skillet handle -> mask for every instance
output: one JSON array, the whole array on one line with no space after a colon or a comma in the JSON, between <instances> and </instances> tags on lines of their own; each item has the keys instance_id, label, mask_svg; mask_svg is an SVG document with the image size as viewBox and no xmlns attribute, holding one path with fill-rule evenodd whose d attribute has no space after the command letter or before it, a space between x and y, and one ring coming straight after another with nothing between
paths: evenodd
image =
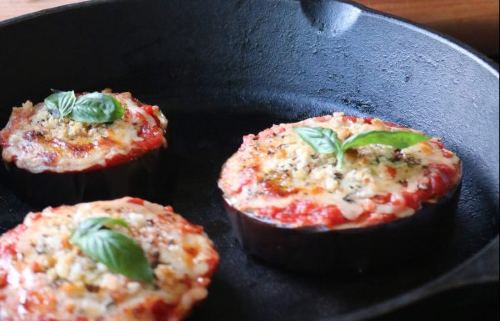
<instances>
[{"instance_id":1,"label":"skillet handle","mask_svg":"<svg viewBox=\"0 0 500 321\"><path fill-rule=\"evenodd\" d=\"M418 301L437 295L441 293L473 285L492 284L499 282L499 238L498 236L482 250L467 261L449 273L423 286L405 294L395 299L397 302L397 306L402 307L413 304ZM350 321L371 318L375 315L380 316L386 315L394 311L394 299L374 307L370 307L357 313L346 315L337 319L340 321Z\"/></svg>"},{"instance_id":2,"label":"skillet handle","mask_svg":"<svg viewBox=\"0 0 500 321\"><path fill-rule=\"evenodd\" d=\"M499 282L499 238L498 236L481 251L470 259L465 263L457 268L453 271L440 279L436 280L433 285L433 292L435 293L458 288L470 285L475 285L489 283Z\"/></svg>"}]
</instances>

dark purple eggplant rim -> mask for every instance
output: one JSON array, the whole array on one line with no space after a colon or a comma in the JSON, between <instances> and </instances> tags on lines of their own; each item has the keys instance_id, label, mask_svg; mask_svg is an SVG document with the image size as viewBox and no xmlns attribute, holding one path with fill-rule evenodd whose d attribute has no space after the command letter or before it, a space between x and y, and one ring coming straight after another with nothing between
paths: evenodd
<instances>
[{"instance_id":1,"label":"dark purple eggplant rim","mask_svg":"<svg viewBox=\"0 0 500 321\"><path fill-rule=\"evenodd\" d=\"M498 257L498 251L500 240L498 235L492 240L477 253L460 264L455 268L438 277L434 280L424 284L420 287L388 300L342 316L335 317L335 321L351 321L377 317L415 302L421 299L448 288L445 284L448 282L449 277L458 273L466 267L476 262L486 255L493 253ZM387 21L405 28L418 32L449 46L463 54L467 55L490 72L494 76L499 80L499 66L485 55L459 40L427 27L396 16L380 12L366 7L348 0L328 0L348 4L360 9L362 14L375 18ZM5 20L0 22L0 30L10 25L34 19L38 17L73 10L99 5L105 3L111 3L124 1L128 0L87 0L82 2L64 5L27 14ZM498 282L499 278L498 271L498 258L496 274L493 278L486 278L478 280L479 283ZM280 0L283 1L291 1L296 2L301 0ZM324 319L323 321L331 321L334 319Z\"/></svg>"}]
</instances>

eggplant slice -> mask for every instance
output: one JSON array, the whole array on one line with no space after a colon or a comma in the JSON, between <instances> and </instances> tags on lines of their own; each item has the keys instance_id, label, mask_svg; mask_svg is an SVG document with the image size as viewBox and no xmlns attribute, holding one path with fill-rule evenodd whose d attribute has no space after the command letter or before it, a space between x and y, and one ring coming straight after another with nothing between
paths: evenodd
<instances>
[{"instance_id":1,"label":"eggplant slice","mask_svg":"<svg viewBox=\"0 0 500 321\"><path fill-rule=\"evenodd\" d=\"M19 168L12 164L6 164L5 176L8 184L15 193L33 207L39 209L49 206L56 206L60 204L72 204L102 200L108 200L129 195L144 198L150 198L155 194L155 190L158 183L155 172L159 165L162 151L156 150L148 153L135 160L111 167L87 172L75 173L33 173Z\"/></svg>"},{"instance_id":2,"label":"eggplant slice","mask_svg":"<svg viewBox=\"0 0 500 321\"><path fill-rule=\"evenodd\" d=\"M407 260L420 256L446 233L446 221L452 216L456 201L455 195L461 180L461 161L455 154L445 148L439 139L426 137L417 131L378 119L347 116L341 112L293 123L276 125L257 134L245 136L241 147L224 165L219 183L224 195L224 202L237 237L243 246L250 254L273 264L295 271L324 272L334 269L355 271L383 267L396 261ZM339 157L336 152L320 153L333 137L340 142L353 141L359 133L363 140L371 130L376 136L393 137L420 137L418 141L399 148L386 146L390 142L361 145L345 157L344 164L338 167Z\"/></svg>"},{"instance_id":3,"label":"eggplant slice","mask_svg":"<svg viewBox=\"0 0 500 321\"><path fill-rule=\"evenodd\" d=\"M6 177L13 190L31 205L40 208L62 204L74 204L79 202L111 199L129 195L150 198L155 187L154 180L161 152L166 145L165 133L167 125L167 120L158 107L142 103L128 92L114 93L106 89L102 93L78 94L71 92L61 92L48 97L45 102L34 105L28 101L22 107L14 108L8 124L0 133L0 146L3 147L2 156L7 168ZM86 96L96 100L96 110L111 108L104 103L112 99L115 109L120 111L118 118L98 121L74 119L71 113L61 118L61 110L54 110L50 98L55 95L72 96L74 102L71 108L76 108L80 99L84 101Z\"/></svg>"},{"instance_id":4,"label":"eggplant slice","mask_svg":"<svg viewBox=\"0 0 500 321\"><path fill-rule=\"evenodd\" d=\"M274 266L287 270L302 273L325 274L334 270L355 275L359 272L370 270L379 270L389 265L394 264L398 265L420 259L425 259L425 255L429 253L437 243L446 240L451 232L449 224L453 219L461 185L435 203L431 204L426 204L412 216L387 223L368 227L340 230L330 230L316 227L300 228L288 228L258 219L253 215L239 211L224 201L234 233L242 246L250 255Z\"/></svg>"}]
</instances>

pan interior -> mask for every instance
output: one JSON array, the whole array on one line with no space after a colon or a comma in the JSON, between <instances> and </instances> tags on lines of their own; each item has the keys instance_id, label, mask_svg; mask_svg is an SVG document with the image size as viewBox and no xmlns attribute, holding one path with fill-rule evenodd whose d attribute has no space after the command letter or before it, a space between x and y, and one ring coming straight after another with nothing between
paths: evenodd
<instances>
[{"instance_id":1,"label":"pan interior","mask_svg":"<svg viewBox=\"0 0 500 321\"><path fill-rule=\"evenodd\" d=\"M152 200L164 204L170 204L192 222L203 225L220 251L222 263L214 279L208 300L194 313L190 320L318 320L353 311L391 298L426 282L445 272L477 251L494 236L498 228L495 203L484 191L489 188L482 183L485 173L467 158L467 151L458 146L449 146L464 159L464 176L462 189L454 219L448 230L435 230L448 235L443 242L434 246L425 257L405 263L395 257L393 266L384 267L381 271L358 271L348 276L335 273L321 277L289 273L264 264L246 255L234 237L223 206L221 194L216 185L220 169L224 161L237 150L243 135L257 132L277 123L295 121L317 115L327 114L337 111L367 116L348 106L286 94L267 96L265 92L258 95L220 93L220 91L207 91L195 96L173 97L171 92L138 96L145 101L154 102L162 107L170 122L168 133L169 147L163 156L158 188ZM0 224L2 232L20 222L31 206L19 200L8 188L0 186Z\"/></svg>"},{"instance_id":2,"label":"pan interior","mask_svg":"<svg viewBox=\"0 0 500 321\"><path fill-rule=\"evenodd\" d=\"M239 147L243 135L257 132L277 123L295 121L316 115L328 114L337 111L361 115L351 107L312 100L300 99L283 94L279 97L263 97L244 97L237 95L233 98L214 99L170 100L158 96L158 101L171 108L167 113L172 125L169 132L171 142L169 154L168 167L177 173L173 189L168 193L175 208L195 222L205 226L207 233L213 237L222 255L222 265L215 279L209 299L192 318L196 320L219 315L225 320L320 320L336 314L343 314L384 300L409 290L445 272L484 246L498 232L497 209L494 201L481 191L489 189L481 178L486 175L467 158L467 152L457 146L449 146L464 158L464 177L462 189L454 219L448 230L436 230L436 233L448 233L448 237L428 251L428 255L410 263L401 261L395 256L393 266L385 267L383 271L365 273L361 272L349 277L333 273L324 277L310 277L287 273L265 265L245 255L230 229L216 182L223 162ZM222 312L220 306L233 307ZM415 124L406 123L409 127Z\"/></svg>"}]
</instances>

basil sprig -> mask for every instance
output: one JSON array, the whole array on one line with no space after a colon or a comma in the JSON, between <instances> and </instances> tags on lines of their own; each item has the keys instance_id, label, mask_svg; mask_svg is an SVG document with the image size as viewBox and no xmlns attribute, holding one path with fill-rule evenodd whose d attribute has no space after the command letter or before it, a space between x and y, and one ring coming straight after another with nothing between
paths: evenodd
<instances>
[{"instance_id":1,"label":"basil sprig","mask_svg":"<svg viewBox=\"0 0 500 321\"><path fill-rule=\"evenodd\" d=\"M53 94L46 98L44 102L48 109L53 111L57 111L61 117L66 117L71 114L73 107L76 102L76 96L73 90L66 92L57 92Z\"/></svg>"},{"instance_id":2,"label":"basil sprig","mask_svg":"<svg viewBox=\"0 0 500 321\"><path fill-rule=\"evenodd\" d=\"M124 275L131 279L142 281L148 283L152 283L154 278L153 271L140 245L133 239L121 233L110 229L114 226L122 226L128 228L128 224L124 220L107 217L90 218L81 223L73 233L70 242L74 245L79 247L83 253L95 261L102 263L107 266L110 271Z\"/></svg>"},{"instance_id":3,"label":"basil sprig","mask_svg":"<svg viewBox=\"0 0 500 321\"><path fill-rule=\"evenodd\" d=\"M124 108L118 100L111 95L95 92L76 97L74 91L68 91L64 92L60 91L48 96L44 101L50 111L59 115L59 117L66 117L76 121L92 124L109 123L122 118L125 112Z\"/></svg>"},{"instance_id":4,"label":"basil sprig","mask_svg":"<svg viewBox=\"0 0 500 321\"><path fill-rule=\"evenodd\" d=\"M328 128L318 127L297 127L293 129L301 138L317 152L323 154L331 154L335 153L337 157L337 169L342 168L344 159L345 152L350 149L373 144L389 145L399 149L406 148L421 142L427 141L429 137L422 134L410 131L370 131L351 136L347 140L340 142L336 133L332 130Z\"/></svg>"}]
</instances>

